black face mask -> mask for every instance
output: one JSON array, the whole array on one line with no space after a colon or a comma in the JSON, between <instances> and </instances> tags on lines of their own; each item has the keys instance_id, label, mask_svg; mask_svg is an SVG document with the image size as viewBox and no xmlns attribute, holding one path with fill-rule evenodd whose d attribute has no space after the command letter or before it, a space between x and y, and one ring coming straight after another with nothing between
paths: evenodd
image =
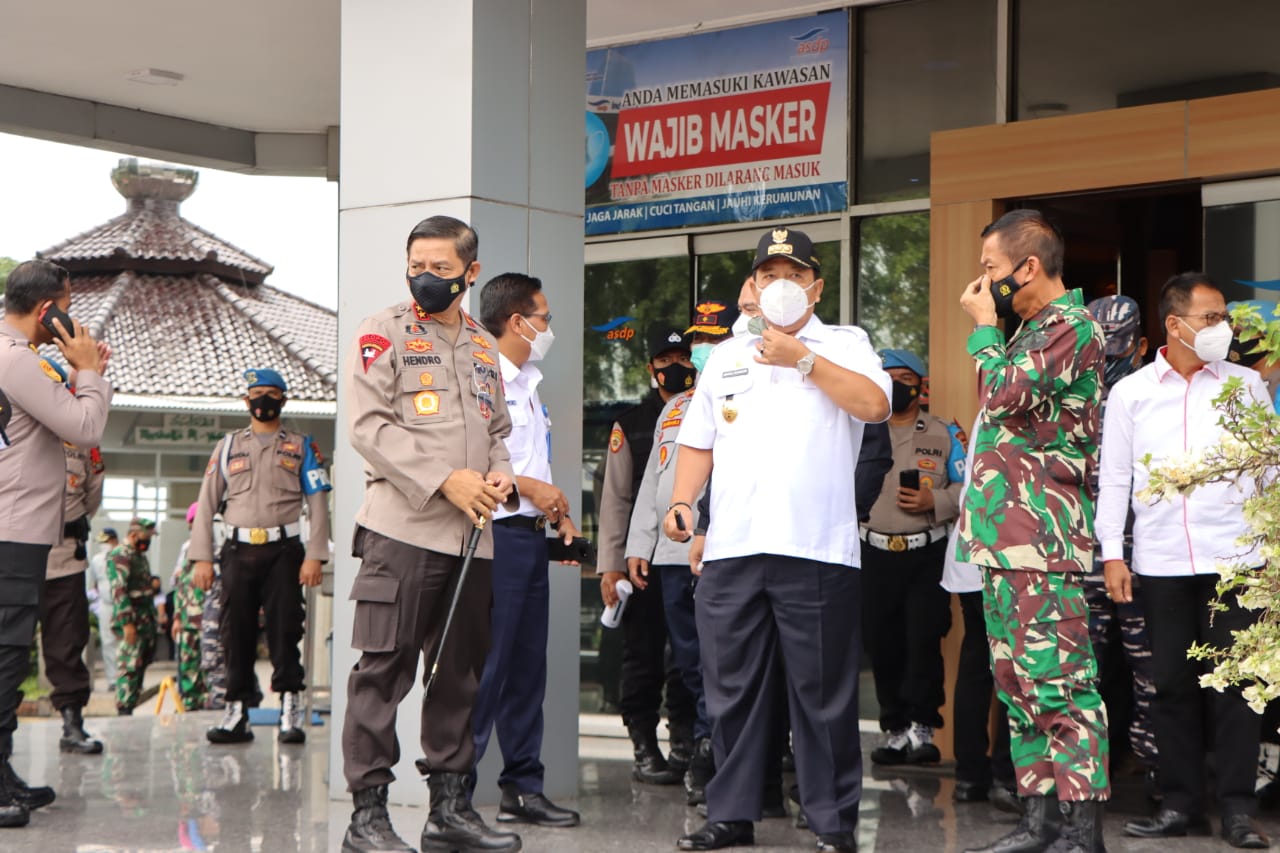
<instances>
[{"instance_id":1,"label":"black face mask","mask_svg":"<svg viewBox=\"0 0 1280 853\"><path fill-rule=\"evenodd\" d=\"M285 399L277 399L269 395L250 399L250 410L252 417L260 422L269 423L279 418Z\"/></svg>"},{"instance_id":2,"label":"black face mask","mask_svg":"<svg viewBox=\"0 0 1280 853\"><path fill-rule=\"evenodd\" d=\"M695 377L697 372L695 368L686 366L677 362L662 368L655 368L654 374L660 387L668 392L679 393L686 391L693 387Z\"/></svg>"},{"instance_id":3,"label":"black face mask","mask_svg":"<svg viewBox=\"0 0 1280 853\"><path fill-rule=\"evenodd\" d=\"M139 539L135 545L135 550L139 553L144 553L149 549L150 543L150 539Z\"/></svg>"},{"instance_id":4,"label":"black face mask","mask_svg":"<svg viewBox=\"0 0 1280 853\"><path fill-rule=\"evenodd\" d=\"M440 278L427 270L416 276L410 276L406 273L412 297L419 307L428 314L434 314L446 310L467 287L464 270L463 274L451 279Z\"/></svg>"},{"instance_id":5,"label":"black face mask","mask_svg":"<svg viewBox=\"0 0 1280 853\"><path fill-rule=\"evenodd\" d=\"M997 281L993 281L991 285L991 292L995 305L995 309L998 317L1005 318L1012 317L1015 313L1013 306L1013 300L1016 293L1023 287L1014 280L1014 276L1026 263L1029 257L1024 259L1015 266L1009 275Z\"/></svg>"},{"instance_id":6,"label":"black face mask","mask_svg":"<svg viewBox=\"0 0 1280 853\"><path fill-rule=\"evenodd\" d=\"M1134 372L1138 366L1135 362L1137 358L1136 352L1126 356L1112 357L1106 357L1104 369L1104 384L1109 389L1122 379Z\"/></svg>"},{"instance_id":7,"label":"black face mask","mask_svg":"<svg viewBox=\"0 0 1280 853\"><path fill-rule=\"evenodd\" d=\"M919 398L920 386L906 384L893 379L892 384L892 391L891 408L894 413L901 413L907 411L913 402Z\"/></svg>"}]
</instances>

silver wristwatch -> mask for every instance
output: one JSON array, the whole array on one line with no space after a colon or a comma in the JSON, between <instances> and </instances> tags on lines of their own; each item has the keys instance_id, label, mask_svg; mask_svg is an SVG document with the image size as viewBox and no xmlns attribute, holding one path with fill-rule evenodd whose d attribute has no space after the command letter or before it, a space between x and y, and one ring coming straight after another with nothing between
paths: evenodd
<instances>
[{"instance_id":1,"label":"silver wristwatch","mask_svg":"<svg viewBox=\"0 0 1280 853\"><path fill-rule=\"evenodd\" d=\"M816 358L816 354L811 351L799 359L796 364L796 368L802 376L807 376L812 372Z\"/></svg>"}]
</instances>

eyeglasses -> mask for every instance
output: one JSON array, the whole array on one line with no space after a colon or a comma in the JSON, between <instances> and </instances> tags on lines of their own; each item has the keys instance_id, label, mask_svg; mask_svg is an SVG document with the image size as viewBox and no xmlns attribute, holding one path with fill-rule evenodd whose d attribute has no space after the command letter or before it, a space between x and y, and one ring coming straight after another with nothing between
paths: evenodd
<instances>
[{"instance_id":1,"label":"eyeglasses","mask_svg":"<svg viewBox=\"0 0 1280 853\"><path fill-rule=\"evenodd\" d=\"M536 317L542 319L545 323L550 324L553 316L550 312L545 313L523 313L520 315L527 318Z\"/></svg>"},{"instance_id":2,"label":"eyeglasses","mask_svg":"<svg viewBox=\"0 0 1280 853\"><path fill-rule=\"evenodd\" d=\"M1230 319L1229 314L1224 312L1206 312L1202 314L1190 315L1175 315L1185 319L1200 319L1208 326L1213 326Z\"/></svg>"}]
</instances>

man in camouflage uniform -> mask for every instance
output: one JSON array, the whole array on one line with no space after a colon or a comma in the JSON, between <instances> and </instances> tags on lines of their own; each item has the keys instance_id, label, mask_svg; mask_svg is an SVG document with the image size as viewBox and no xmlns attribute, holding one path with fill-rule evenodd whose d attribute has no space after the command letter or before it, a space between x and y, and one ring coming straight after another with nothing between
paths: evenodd
<instances>
[{"instance_id":1,"label":"man in camouflage uniform","mask_svg":"<svg viewBox=\"0 0 1280 853\"><path fill-rule=\"evenodd\" d=\"M981 261L986 273L967 286L960 303L977 325L966 346L980 368L980 416L971 481L962 506L956 559L984 566L984 603L995 681L1010 718L1012 757L1025 810L1016 831L980 851L1033 850L1102 851L1102 802L1109 798L1107 719L1099 693L1081 580L1091 567L1094 541L1091 484L1097 466L1103 337L1077 291L1067 292L1061 278L1063 246L1060 234L1035 210L1014 210L984 229ZM1022 323L1007 344L995 322L1018 315Z\"/></svg>"},{"instance_id":2,"label":"man in camouflage uniform","mask_svg":"<svg viewBox=\"0 0 1280 853\"><path fill-rule=\"evenodd\" d=\"M151 570L146 556L155 527L154 521L136 518L131 523L125 542L113 550L108 556L107 571L112 591L112 609L111 628L121 639L118 656L119 673L116 685L116 703L119 716L131 715L139 700L146 666L154 651L156 640L156 615L151 584Z\"/></svg>"},{"instance_id":3,"label":"man in camouflage uniform","mask_svg":"<svg viewBox=\"0 0 1280 853\"><path fill-rule=\"evenodd\" d=\"M1146 773L1147 795L1155 799L1160 796L1156 777L1157 751L1151 716L1151 705L1156 695L1151 659L1151 649L1144 614L1140 586L1135 584L1133 602L1116 602L1107 596L1100 548L1094 554L1093 571L1084 578L1085 597L1089 607L1089 623L1092 647L1103 677L1112 626L1118 624L1124 656L1133 677L1133 708L1129 736L1131 751ZM1136 301L1127 296L1109 295L1092 301L1086 306L1103 329L1105 340L1105 360L1103 398L1104 410L1108 391L1118 381L1141 367L1149 343L1141 333L1140 309ZM1130 556L1133 548L1131 511L1125 526L1125 553ZM1097 494L1097 481L1092 484Z\"/></svg>"},{"instance_id":4,"label":"man in camouflage uniform","mask_svg":"<svg viewBox=\"0 0 1280 853\"><path fill-rule=\"evenodd\" d=\"M171 635L177 649L178 667L178 689L184 707L187 711L204 709L208 696L201 656L201 626L204 609L204 593L194 581L193 563L187 556L189 542L183 545L172 579L174 594L174 610ZM192 525L198 505L194 502L187 511L188 529Z\"/></svg>"}]
</instances>

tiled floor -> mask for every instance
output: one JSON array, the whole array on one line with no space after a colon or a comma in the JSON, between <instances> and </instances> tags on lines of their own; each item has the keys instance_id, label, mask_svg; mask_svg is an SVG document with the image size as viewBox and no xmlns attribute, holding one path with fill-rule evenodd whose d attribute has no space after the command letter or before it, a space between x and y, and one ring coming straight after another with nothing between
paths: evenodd
<instances>
[{"instance_id":1,"label":"tiled floor","mask_svg":"<svg viewBox=\"0 0 1280 853\"><path fill-rule=\"evenodd\" d=\"M108 744L104 757L64 756L56 748L60 729L53 720L22 720L16 743L15 767L31 782L51 783L58 790L58 802L37 812L27 829L0 831L0 852L23 853L196 850L241 851L339 851L350 810L349 803L328 801L326 779L329 725L313 729L306 747L278 746L270 729L259 729L256 743L215 749L204 741L203 730L219 717L208 712L178 716L91 719L90 728ZM583 826L569 830L523 829L524 850L556 853L623 851L630 853L671 850L677 836L702 824L694 811L684 806L680 789L643 787L630 780L627 760L587 757L581 761L580 796L572 805L583 813ZM952 781L940 773L918 772L891 777L868 773L859 831L861 851L958 851L1004 833L1014 821L983 804L956 807L951 801ZM1139 784L1122 779L1108 817L1108 848L1113 851L1219 851L1230 849L1219 839L1140 841L1122 837L1122 820L1145 809ZM790 820L770 820L757 825L757 850L811 850L814 836L794 828ZM423 808L393 808L393 822L404 837L415 844L426 816ZM588 756L618 754L597 745L583 748ZM1268 814L1262 822L1269 832L1280 832L1280 822ZM864 737L864 749L876 744L877 736Z\"/></svg>"}]
</instances>

